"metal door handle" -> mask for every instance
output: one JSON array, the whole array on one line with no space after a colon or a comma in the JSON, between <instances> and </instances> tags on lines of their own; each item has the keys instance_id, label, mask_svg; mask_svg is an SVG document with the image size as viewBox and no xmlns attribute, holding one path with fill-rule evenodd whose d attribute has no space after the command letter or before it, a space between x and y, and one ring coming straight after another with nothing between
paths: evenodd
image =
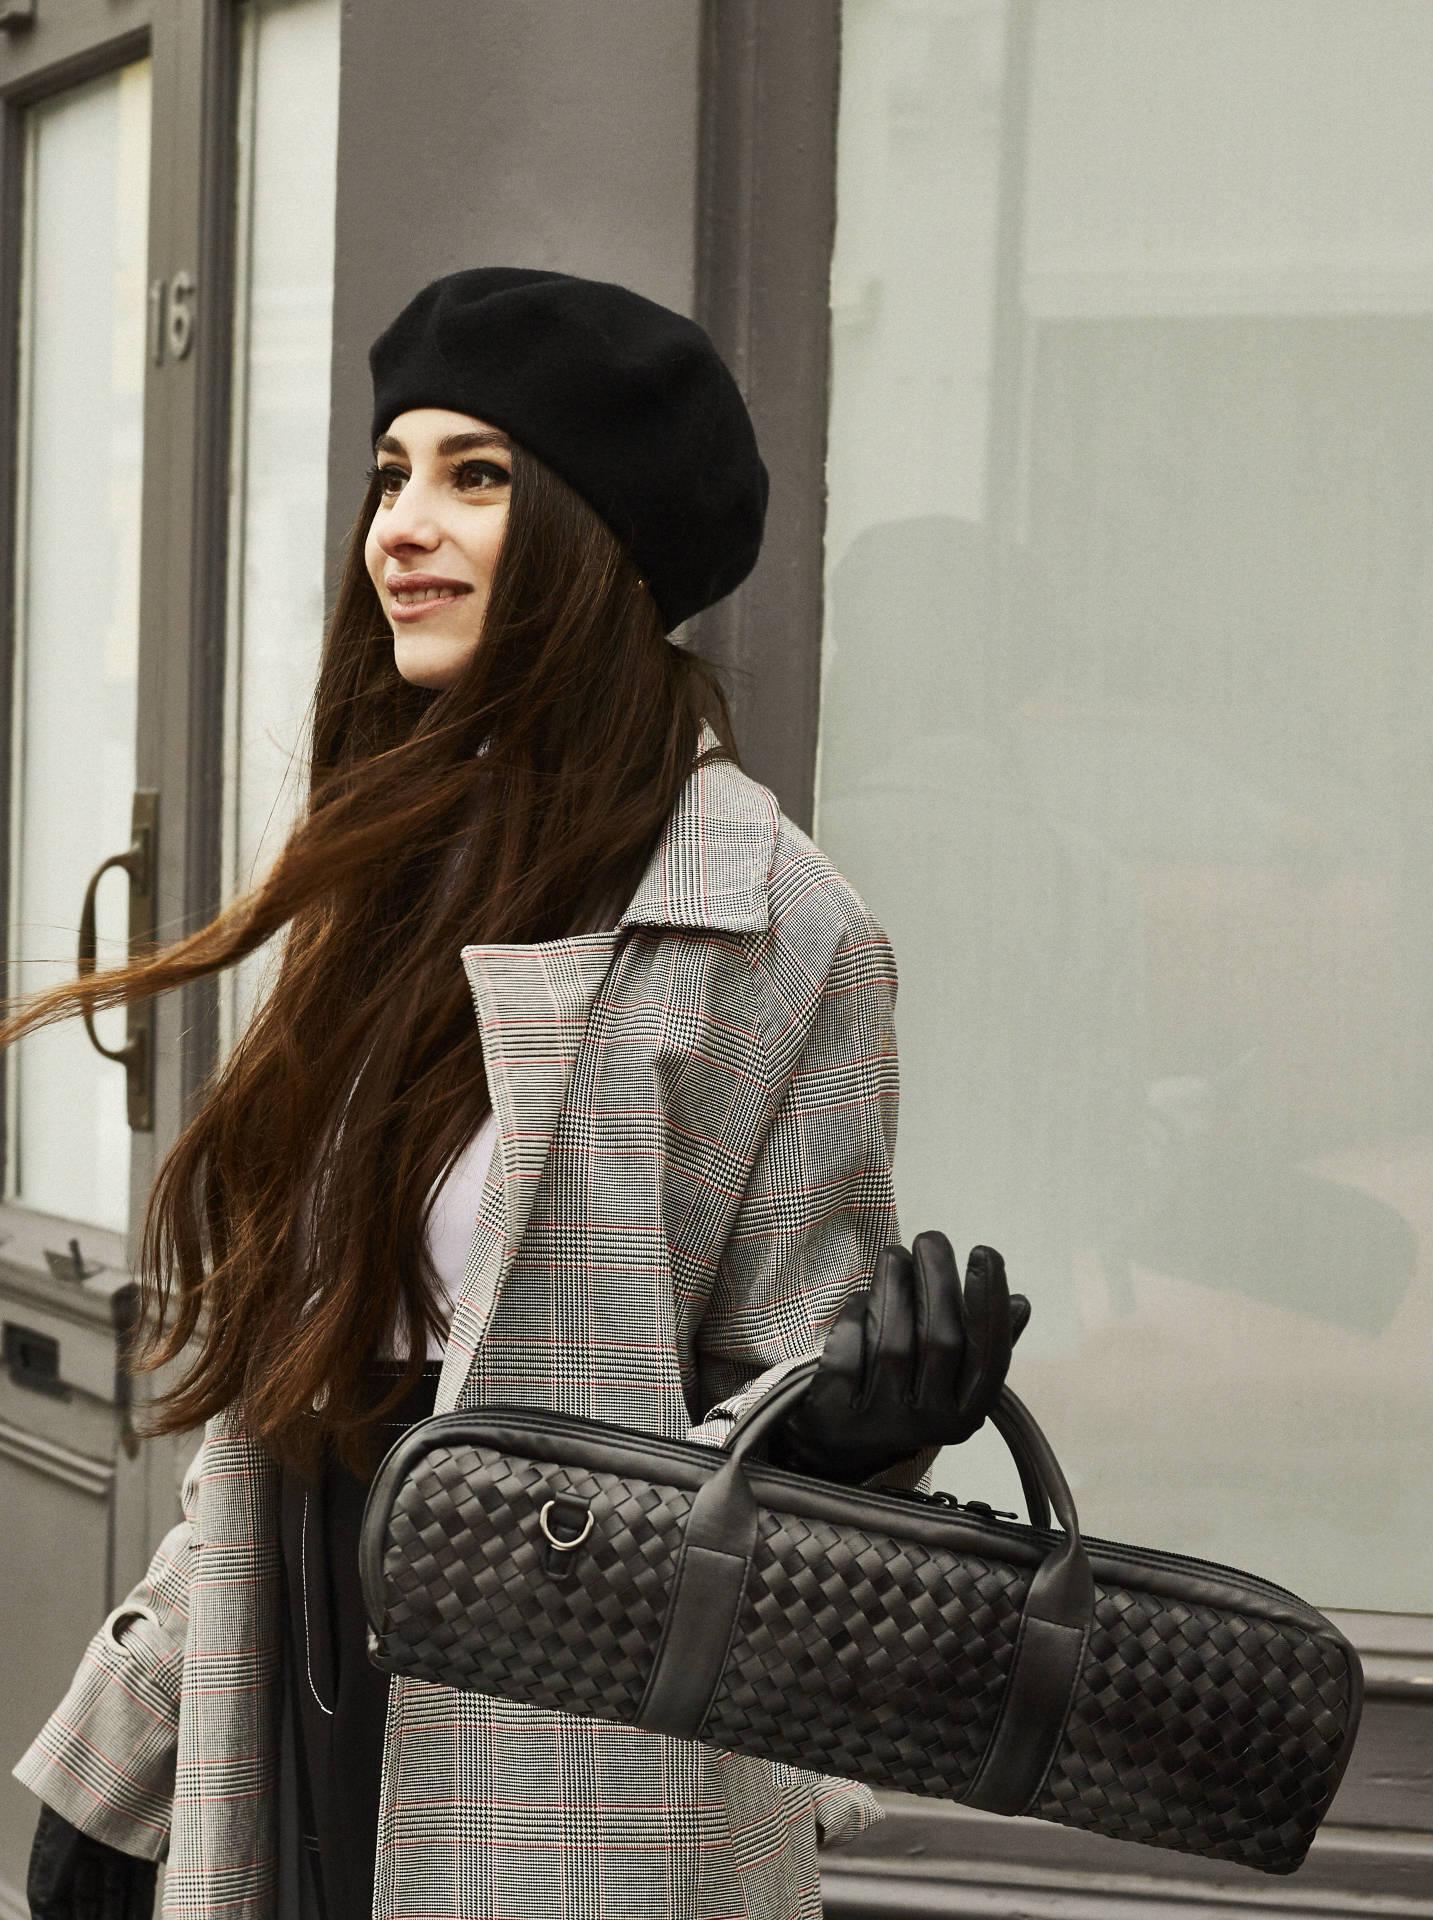
<instances>
[{"instance_id":1,"label":"metal door handle","mask_svg":"<svg viewBox=\"0 0 1433 1920\"><path fill-rule=\"evenodd\" d=\"M103 860L89 878L79 926L78 971L83 976L95 971L96 945L96 890L101 877L110 867L122 867L129 875L128 958L132 961L154 943L155 921L157 812L158 792L154 789L137 789L132 804L132 846ZM123 1064L126 1072L128 1119L132 1131L151 1131L153 1126L153 1047L155 996L127 1003L126 1039L118 1049L105 1046L97 1034L89 1007L81 1009L90 1040L98 1052Z\"/></svg>"}]
</instances>

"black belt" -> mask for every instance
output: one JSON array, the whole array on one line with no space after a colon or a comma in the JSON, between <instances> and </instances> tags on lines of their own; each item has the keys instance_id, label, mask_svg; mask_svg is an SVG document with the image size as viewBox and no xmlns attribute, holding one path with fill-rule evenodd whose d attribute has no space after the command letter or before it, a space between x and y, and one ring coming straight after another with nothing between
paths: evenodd
<instances>
[{"instance_id":1,"label":"black belt","mask_svg":"<svg viewBox=\"0 0 1433 1920\"><path fill-rule=\"evenodd\" d=\"M368 1663L366 1648L367 1627L358 1582L358 1535L369 1479L358 1479L329 1454L314 1484L285 1469L280 1469L280 1530L288 1634L286 1709L290 1714L297 1780L300 1849L309 1866L320 1913L327 1920L350 1920L371 1914L383 1735L391 1676ZM431 1413L442 1361L426 1361L422 1377L380 1424L374 1464L400 1432ZM370 1404L386 1393L403 1370L401 1361L372 1361L368 1369Z\"/></svg>"}]
</instances>

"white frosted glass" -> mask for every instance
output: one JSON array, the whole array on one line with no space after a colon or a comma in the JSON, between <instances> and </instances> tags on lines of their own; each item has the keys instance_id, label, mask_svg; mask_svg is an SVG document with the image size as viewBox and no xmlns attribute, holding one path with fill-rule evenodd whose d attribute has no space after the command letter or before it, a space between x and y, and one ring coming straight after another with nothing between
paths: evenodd
<instances>
[{"instance_id":1,"label":"white frosted glass","mask_svg":"<svg viewBox=\"0 0 1433 1920\"><path fill-rule=\"evenodd\" d=\"M271 864L303 804L299 767L322 644L337 140L339 0L249 0L240 14L238 276L235 310L226 692L225 898L250 889ZM275 939L223 977L221 1047L228 1052L265 987L279 944Z\"/></svg>"},{"instance_id":2,"label":"white frosted glass","mask_svg":"<svg viewBox=\"0 0 1433 1920\"><path fill-rule=\"evenodd\" d=\"M1091 1533L1184 1551L1264 1573L1325 1607L1426 1612L1433 1603L1433 1287L1433 647L1433 10L1409 0L1162 0L1038 6L1027 43L1001 0L847 0L843 8L822 703L814 833L887 927L896 951L903 1094L896 1170L903 1239L939 1227L957 1250L993 1243L1034 1308L1010 1381L1049 1432ZM937 1462L936 1484L1019 1508L1019 1481L987 1430Z\"/></svg>"},{"instance_id":3,"label":"white frosted glass","mask_svg":"<svg viewBox=\"0 0 1433 1920\"><path fill-rule=\"evenodd\" d=\"M20 340L11 857L11 989L25 998L75 976L84 888L100 861L129 847L134 786L151 67L144 58L32 106L25 111ZM130 1142L124 1069L96 1051L79 1016L26 1034L7 1059L10 1141L6 1196L22 1205L117 1231L128 1225ZM127 957L128 879L113 868L100 881L96 903L97 967L104 970ZM112 1007L94 1016L99 1038L112 1049L125 1042L126 1012Z\"/></svg>"}]
</instances>

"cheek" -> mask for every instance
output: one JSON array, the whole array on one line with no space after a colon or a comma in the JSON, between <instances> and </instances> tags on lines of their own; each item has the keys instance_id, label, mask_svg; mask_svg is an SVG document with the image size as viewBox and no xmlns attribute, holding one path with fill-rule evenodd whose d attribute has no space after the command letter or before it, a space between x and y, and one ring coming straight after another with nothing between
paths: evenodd
<instances>
[{"instance_id":1,"label":"cheek","mask_svg":"<svg viewBox=\"0 0 1433 1920\"><path fill-rule=\"evenodd\" d=\"M506 521L506 511L501 514L493 514L492 519L493 524L484 527L481 548L484 567L490 579L496 565L503 540Z\"/></svg>"}]
</instances>

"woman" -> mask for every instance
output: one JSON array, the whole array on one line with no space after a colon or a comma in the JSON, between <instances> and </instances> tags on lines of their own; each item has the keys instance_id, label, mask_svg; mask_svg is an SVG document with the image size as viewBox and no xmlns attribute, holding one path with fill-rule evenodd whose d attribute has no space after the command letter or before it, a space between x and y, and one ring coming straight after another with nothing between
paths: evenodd
<instances>
[{"instance_id":1,"label":"woman","mask_svg":"<svg viewBox=\"0 0 1433 1920\"><path fill-rule=\"evenodd\" d=\"M372 346L374 468L346 558L316 686L309 805L267 881L197 934L144 961L45 994L0 1033L198 978L288 929L277 979L157 1177L140 1258L146 1371L199 1344L188 1375L152 1407L149 1434L205 1430L181 1491L184 1516L89 1645L68 1693L12 1771L45 1802L30 1883L35 1912L71 1913L85 1873L138 1910L164 1858L166 1912L215 1917L480 1915L785 1920L820 1914L817 1848L853 1838L881 1814L866 1787L739 1753L382 1674L366 1662L353 1547L364 1492L380 1454L412 1419L493 1400L532 1404L712 1444L796 1362L821 1351L823 1366L776 1440L778 1458L829 1477L925 1488L938 1446L974 1430L995 1400L1028 1307L1009 1295L998 1253L975 1249L965 1295L944 1235L900 1249L892 1179L898 1091L894 960L886 935L849 883L736 760L727 705L710 664L665 635L747 577L761 545L768 480L738 388L699 326L622 287L544 271L487 267L451 274L420 290Z\"/></svg>"}]
</instances>

